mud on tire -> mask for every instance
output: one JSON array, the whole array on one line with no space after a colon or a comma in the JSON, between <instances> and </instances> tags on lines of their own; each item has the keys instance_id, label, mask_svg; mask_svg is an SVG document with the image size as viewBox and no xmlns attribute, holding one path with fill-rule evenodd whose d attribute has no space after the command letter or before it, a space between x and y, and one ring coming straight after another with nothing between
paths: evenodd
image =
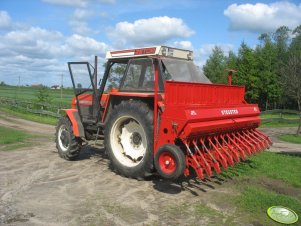
<instances>
[{"instance_id":1,"label":"mud on tire","mask_svg":"<svg viewBox=\"0 0 301 226\"><path fill-rule=\"evenodd\" d=\"M110 112L105 127L105 146L113 168L118 174L132 178L141 179L151 174L153 167L153 112L144 102L133 100L128 101L123 101Z\"/></svg>"},{"instance_id":2,"label":"mud on tire","mask_svg":"<svg viewBox=\"0 0 301 226\"><path fill-rule=\"evenodd\" d=\"M56 128L55 139L57 149L59 154L61 158L63 158L67 160L73 160L77 158L79 156L82 142L81 139L74 136L72 125L68 117L64 116L60 118Z\"/></svg>"}]
</instances>

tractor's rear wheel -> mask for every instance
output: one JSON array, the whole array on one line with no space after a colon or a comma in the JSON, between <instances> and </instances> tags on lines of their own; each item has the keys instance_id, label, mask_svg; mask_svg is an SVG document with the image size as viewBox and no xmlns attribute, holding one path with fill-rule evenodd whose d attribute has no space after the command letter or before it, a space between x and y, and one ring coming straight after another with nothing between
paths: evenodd
<instances>
[{"instance_id":1,"label":"tractor's rear wheel","mask_svg":"<svg viewBox=\"0 0 301 226\"><path fill-rule=\"evenodd\" d=\"M55 138L56 144L57 149L60 156L61 157L67 160L73 160L77 158L79 156L82 142L81 139L74 136L73 131L72 125L68 117L65 116L60 118L58 124L56 128Z\"/></svg>"},{"instance_id":2,"label":"tractor's rear wheel","mask_svg":"<svg viewBox=\"0 0 301 226\"><path fill-rule=\"evenodd\" d=\"M132 178L141 179L150 174L153 168L153 111L144 103L140 101L128 100L130 101L124 101L115 107L110 114L105 126L105 146L113 167L116 172L124 176Z\"/></svg>"},{"instance_id":3,"label":"tractor's rear wheel","mask_svg":"<svg viewBox=\"0 0 301 226\"><path fill-rule=\"evenodd\" d=\"M174 145L167 144L159 148L155 156L155 166L157 171L163 178L171 180L174 180L183 175L186 165L185 155L184 154L180 148Z\"/></svg>"}]
</instances>

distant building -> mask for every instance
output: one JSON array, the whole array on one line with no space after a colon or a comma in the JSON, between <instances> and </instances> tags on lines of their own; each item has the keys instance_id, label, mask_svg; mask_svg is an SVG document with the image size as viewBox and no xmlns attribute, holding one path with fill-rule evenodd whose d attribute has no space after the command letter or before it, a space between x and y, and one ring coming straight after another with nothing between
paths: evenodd
<instances>
[{"instance_id":1,"label":"distant building","mask_svg":"<svg viewBox=\"0 0 301 226\"><path fill-rule=\"evenodd\" d=\"M51 86L51 89L59 89L61 87L58 85L55 85Z\"/></svg>"},{"instance_id":2,"label":"distant building","mask_svg":"<svg viewBox=\"0 0 301 226\"><path fill-rule=\"evenodd\" d=\"M32 84L31 87L36 88L42 88L44 86L41 84Z\"/></svg>"}]
</instances>

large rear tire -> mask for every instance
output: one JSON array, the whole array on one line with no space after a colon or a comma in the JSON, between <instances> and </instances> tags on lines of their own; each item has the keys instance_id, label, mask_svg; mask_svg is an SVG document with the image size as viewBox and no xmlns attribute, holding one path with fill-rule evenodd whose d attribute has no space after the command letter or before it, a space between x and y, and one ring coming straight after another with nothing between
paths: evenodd
<instances>
[{"instance_id":1,"label":"large rear tire","mask_svg":"<svg viewBox=\"0 0 301 226\"><path fill-rule=\"evenodd\" d=\"M56 146L58 150L59 156L67 160L74 160L79 156L82 143L81 139L74 136L72 125L68 117L64 116L60 118L56 128L55 138Z\"/></svg>"},{"instance_id":2,"label":"large rear tire","mask_svg":"<svg viewBox=\"0 0 301 226\"><path fill-rule=\"evenodd\" d=\"M131 100L127 101L123 101L112 110L105 125L105 146L114 170L121 175L132 178L141 179L151 174L153 167L153 111L144 103L140 101Z\"/></svg>"}]
</instances>

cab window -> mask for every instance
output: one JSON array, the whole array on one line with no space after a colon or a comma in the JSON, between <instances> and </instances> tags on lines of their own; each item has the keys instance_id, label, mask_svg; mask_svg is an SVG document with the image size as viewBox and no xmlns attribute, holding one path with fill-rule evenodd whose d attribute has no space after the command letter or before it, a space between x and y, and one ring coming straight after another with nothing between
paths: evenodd
<instances>
[{"instance_id":1,"label":"cab window","mask_svg":"<svg viewBox=\"0 0 301 226\"><path fill-rule=\"evenodd\" d=\"M149 59L133 59L129 61L127 70L120 87L120 90L127 91L146 91L146 92L155 90L154 89L154 70L153 63L152 59L147 58Z\"/></svg>"},{"instance_id":2,"label":"cab window","mask_svg":"<svg viewBox=\"0 0 301 226\"><path fill-rule=\"evenodd\" d=\"M113 88L117 88L117 90L120 86L122 79L124 76L127 64L128 63L114 63L111 68L109 72L108 80L107 80L104 91L106 93L111 92L109 91Z\"/></svg>"}]
</instances>

